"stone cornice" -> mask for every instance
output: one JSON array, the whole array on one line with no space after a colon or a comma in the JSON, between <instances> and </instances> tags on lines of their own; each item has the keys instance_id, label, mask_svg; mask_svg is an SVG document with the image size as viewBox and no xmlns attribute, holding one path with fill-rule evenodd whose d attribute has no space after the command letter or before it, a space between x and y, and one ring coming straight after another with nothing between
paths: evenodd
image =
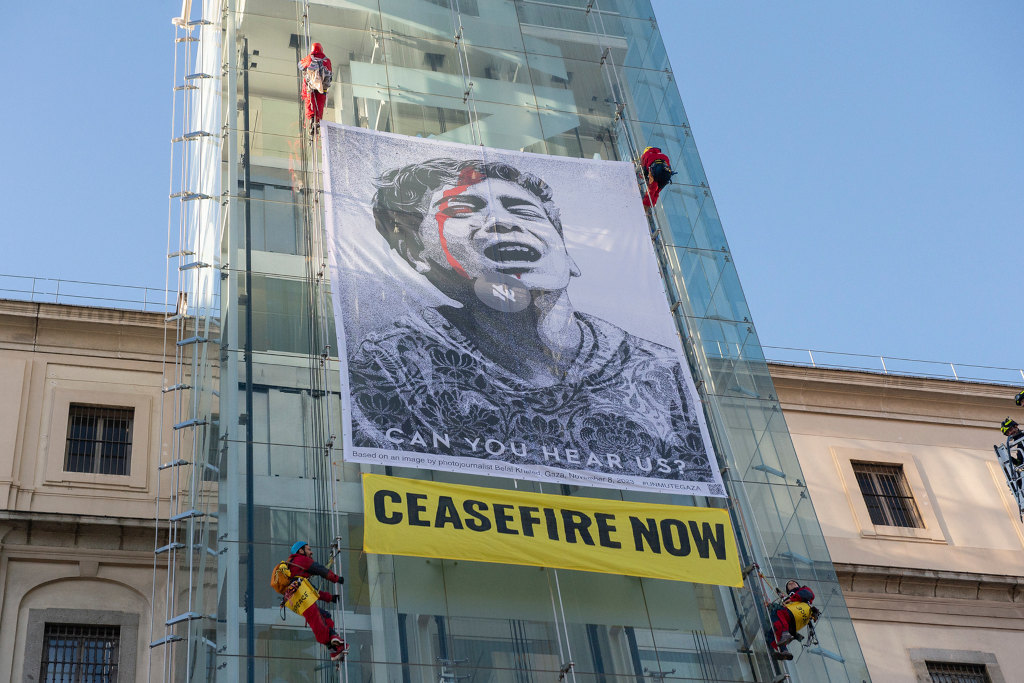
<instances>
[{"instance_id":1,"label":"stone cornice","mask_svg":"<svg viewBox=\"0 0 1024 683\"><path fill-rule=\"evenodd\" d=\"M959 397L967 396L990 397L1005 400L1006 388L1016 385L893 374L856 370L811 367L770 362L768 365L772 379L777 384L791 385L795 383L817 385L824 389L830 386L839 386L847 390L853 387L868 387L874 390L902 391L916 395L922 392Z\"/></svg>"},{"instance_id":2,"label":"stone cornice","mask_svg":"<svg viewBox=\"0 0 1024 683\"><path fill-rule=\"evenodd\" d=\"M174 328L168 329L164 313L96 307L40 303L0 299L0 349L10 351L140 361L161 361L168 355L173 356Z\"/></svg>"},{"instance_id":3,"label":"stone cornice","mask_svg":"<svg viewBox=\"0 0 1024 683\"><path fill-rule=\"evenodd\" d=\"M1016 388L1009 385L875 373L863 371L828 369L778 364L769 364L770 373L783 409L793 413L820 413L858 417L878 417L890 420L911 420L941 424L991 428L993 420L1006 414L1007 399L1016 393Z\"/></svg>"},{"instance_id":4,"label":"stone cornice","mask_svg":"<svg viewBox=\"0 0 1024 683\"><path fill-rule=\"evenodd\" d=\"M94 323L107 323L119 325L133 325L142 327L163 328L165 323L165 315L160 313L123 309L100 307L42 303L4 299L0 299L0 314L21 317L37 317L41 319Z\"/></svg>"},{"instance_id":5,"label":"stone cornice","mask_svg":"<svg viewBox=\"0 0 1024 683\"><path fill-rule=\"evenodd\" d=\"M157 523L154 518L140 518L73 514L38 512L30 511L0 510L0 521L7 522L24 522L36 525L52 525L56 526L81 525L115 526L153 529Z\"/></svg>"},{"instance_id":6,"label":"stone cornice","mask_svg":"<svg viewBox=\"0 0 1024 683\"><path fill-rule=\"evenodd\" d=\"M901 596L911 598L931 598L943 600L1000 602L1016 606L1024 605L1024 576L1015 576L922 569L850 564L841 563L834 566L844 594L868 597L881 596L888 597Z\"/></svg>"}]
</instances>

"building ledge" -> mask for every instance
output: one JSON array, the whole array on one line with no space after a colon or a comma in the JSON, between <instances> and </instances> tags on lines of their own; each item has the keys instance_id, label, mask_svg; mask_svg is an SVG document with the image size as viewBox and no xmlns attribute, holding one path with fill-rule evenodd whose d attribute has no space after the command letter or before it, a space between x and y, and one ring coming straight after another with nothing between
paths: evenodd
<instances>
[{"instance_id":1,"label":"building ledge","mask_svg":"<svg viewBox=\"0 0 1024 683\"><path fill-rule=\"evenodd\" d=\"M144 518L73 514L7 510L0 510L0 522L25 522L34 525L40 525L51 524L56 526L81 525L116 526L134 528L146 528L151 529L156 526L156 520L151 518Z\"/></svg>"},{"instance_id":2,"label":"building ledge","mask_svg":"<svg viewBox=\"0 0 1024 683\"><path fill-rule=\"evenodd\" d=\"M936 570L849 564L836 564L835 569L844 594L900 596L915 598L932 598L946 600L999 602L1015 604L1024 604L1024 577L1016 576Z\"/></svg>"},{"instance_id":3,"label":"building ledge","mask_svg":"<svg viewBox=\"0 0 1024 683\"><path fill-rule=\"evenodd\" d=\"M56 320L111 323L124 325L129 324L144 327L163 328L165 324L165 314L153 312L108 307L34 302L10 299L0 299L0 314L22 317Z\"/></svg>"}]
</instances>

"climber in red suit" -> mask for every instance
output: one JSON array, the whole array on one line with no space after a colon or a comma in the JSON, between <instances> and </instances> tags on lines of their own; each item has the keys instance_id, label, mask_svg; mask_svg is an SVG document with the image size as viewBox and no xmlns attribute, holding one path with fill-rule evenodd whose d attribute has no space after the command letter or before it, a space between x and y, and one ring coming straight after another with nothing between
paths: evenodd
<instances>
[{"instance_id":1,"label":"climber in red suit","mask_svg":"<svg viewBox=\"0 0 1024 683\"><path fill-rule=\"evenodd\" d=\"M314 134L324 113L328 89L331 83L332 75L332 67L330 59L326 57L321 43L313 43L310 53L299 62L299 66L302 71L301 97L305 105L305 114L311 129Z\"/></svg>"},{"instance_id":2,"label":"climber in red suit","mask_svg":"<svg viewBox=\"0 0 1024 683\"><path fill-rule=\"evenodd\" d=\"M311 629L317 642L327 646L332 660L337 661L343 660L347 651L347 645L334 629L334 623L329 612L319 607L316 601L336 602L340 597L324 591L318 591L307 581L310 576L319 576L337 584L343 583L344 579L324 566L314 561L311 549L305 541L298 541L292 547L292 552L286 562L297 586L294 590L289 590L286 594L286 605L295 612L304 618Z\"/></svg>"},{"instance_id":3,"label":"climber in red suit","mask_svg":"<svg viewBox=\"0 0 1024 683\"><path fill-rule=\"evenodd\" d=\"M647 147L642 154L640 162L647 187L643 199L644 208L651 208L656 204L661 191L665 186L671 182L671 178L675 173L671 170L670 159L658 147Z\"/></svg>"},{"instance_id":4,"label":"climber in red suit","mask_svg":"<svg viewBox=\"0 0 1024 683\"><path fill-rule=\"evenodd\" d=\"M808 587L795 580L789 580L786 585L786 595L774 610L772 614L772 632L773 638L769 643L775 659L792 660L794 656L788 650L786 645L793 640L803 641L803 637L797 632L806 626L809 622L817 620L819 612L812 604L815 597L813 591Z\"/></svg>"}]
</instances>

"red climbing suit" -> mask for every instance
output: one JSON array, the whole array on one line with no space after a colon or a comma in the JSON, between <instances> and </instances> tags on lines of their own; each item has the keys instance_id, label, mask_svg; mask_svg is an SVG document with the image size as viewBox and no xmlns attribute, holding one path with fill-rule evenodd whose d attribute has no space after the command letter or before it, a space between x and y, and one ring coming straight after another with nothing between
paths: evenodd
<instances>
[{"instance_id":1,"label":"red climbing suit","mask_svg":"<svg viewBox=\"0 0 1024 683\"><path fill-rule=\"evenodd\" d=\"M328 611L322 609L316 604L317 600L333 602L333 595L325 591L318 591L316 596L311 600L304 600L301 604L296 606L311 629L317 642L330 647L331 640L338 637L334 627L334 623ZM320 576L335 583L343 582L341 578L333 572L316 562L310 557L298 554L292 554L287 561L292 576L306 578L315 575Z\"/></svg>"},{"instance_id":2,"label":"red climbing suit","mask_svg":"<svg viewBox=\"0 0 1024 683\"><path fill-rule=\"evenodd\" d=\"M311 120L315 123L320 121L323 115L326 102L326 85L323 92L310 91L305 76L302 80L301 91L302 99L305 105L306 120ZM321 44L313 43L310 53L298 63L303 72L309 69L314 59L322 59L328 73L332 72L331 60L326 57Z\"/></svg>"},{"instance_id":3,"label":"red climbing suit","mask_svg":"<svg viewBox=\"0 0 1024 683\"><path fill-rule=\"evenodd\" d=\"M657 202L660 192L663 188L663 184L656 182L650 173L651 167L658 162L662 162L666 168L670 169L671 166L669 158L657 147L648 147L644 151L641 157L640 161L644 174L644 178L647 184L647 191L643 198L643 206L649 208L654 206Z\"/></svg>"},{"instance_id":4,"label":"red climbing suit","mask_svg":"<svg viewBox=\"0 0 1024 683\"><path fill-rule=\"evenodd\" d=\"M797 636L798 631L804 627L813 617L811 605L815 597L813 592L808 586L801 586L787 595L782 606L777 608L772 615L774 641L771 645L773 649L785 650L784 644ZM782 638L787 632L790 637Z\"/></svg>"}]
</instances>

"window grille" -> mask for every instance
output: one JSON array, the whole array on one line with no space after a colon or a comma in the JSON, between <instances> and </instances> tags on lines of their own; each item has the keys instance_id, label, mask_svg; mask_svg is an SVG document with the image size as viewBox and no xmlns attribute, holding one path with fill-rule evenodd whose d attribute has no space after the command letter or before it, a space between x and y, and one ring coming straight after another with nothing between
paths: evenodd
<instances>
[{"instance_id":1,"label":"window grille","mask_svg":"<svg viewBox=\"0 0 1024 683\"><path fill-rule=\"evenodd\" d=\"M905 478L902 465L894 465L871 463L852 463L854 472L856 476L873 524L903 527L920 528L924 527L918 508Z\"/></svg>"},{"instance_id":2,"label":"window grille","mask_svg":"<svg viewBox=\"0 0 1024 683\"><path fill-rule=\"evenodd\" d=\"M69 409L68 426L64 470L70 472L119 475L129 475L130 469L134 408L126 408L72 404Z\"/></svg>"},{"instance_id":3,"label":"window grille","mask_svg":"<svg viewBox=\"0 0 1024 683\"><path fill-rule=\"evenodd\" d=\"M116 683L119 651L120 626L95 626L76 624L60 624L46 623L44 632L43 652L39 679L40 683Z\"/></svg>"},{"instance_id":4,"label":"window grille","mask_svg":"<svg viewBox=\"0 0 1024 683\"><path fill-rule=\"evenodd\" d=\"M973 664L942 662L928 662L926 664L932 683L991 683L991 679L988 674L984 664Z\"/></svg>"}]
</instances>

